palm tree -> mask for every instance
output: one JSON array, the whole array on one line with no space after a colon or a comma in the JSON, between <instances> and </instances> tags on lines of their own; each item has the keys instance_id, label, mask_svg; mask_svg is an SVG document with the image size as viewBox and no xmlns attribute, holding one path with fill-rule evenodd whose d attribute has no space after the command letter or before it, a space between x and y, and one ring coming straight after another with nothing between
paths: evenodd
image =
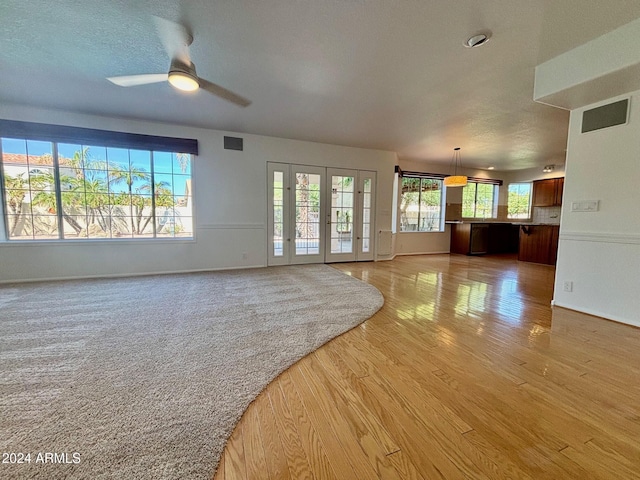
<instances>
[{"instance_id":1,"label":"palm tree","mask_svg":"<svg viewBox=\"0 0 640 480\"><path fill-rule=\"evenodd\" d=\"M161 181L154 184L154 201L155 209L162 207L169 208L174 206L174 202L170 185L168 182ZM152 210L149 215L144 218L144 222L140 229L140 234L144 231L153 217L156 216L156 211ZM157 226L157 234L163 229L165 224L164 223ZM140 226L141 219L137 222ZM143 213L141 209L139 213Z\"/></svg>"},{"instance_id":2,"label":"palm tree","mask_svg":"<svg viewBox=\"0 0 640 480\"><path fill-rule=\"evenodd\" d=\"M10 236L15 235L18 223L23 213L23 204L29 187L28 182L24 177L24 174L20 174L14 177L5 174L5 183L6 203L12 215L12 221L10 222L9 229Z\"/></svg>"},{"instance_id":3,"label":"palm tree","mask_svg":"<svg viewBox=\"0 0 640 480\"><path fill-rule=\"evenodd\" d=\"M181 169L182 173L186 173L188 167L190 163L191 158L191 154L181 153L177 153L177 159Z\"/></svg>"},{"instance_id":4,"label":"palm tree","mask_svg":"<svg viewBox=\"0 0 640 480\"><path fill-rule=\"evenodd\" d=\"M138 195L142 189L149 189L146 184L134 194L133 189L133 185L137 180L148 181L150 178L150 174L144 170L131 166L127 169L123 169L118 166L111 165L109 169L109 184L114 185L124 183L127 185L131 207L136 211L131 214L131 225L132 233L141 234L144 228L141 228L141 219L143 215L143 210L148 203L143 196Z\"/></svg>"}]
</instances>

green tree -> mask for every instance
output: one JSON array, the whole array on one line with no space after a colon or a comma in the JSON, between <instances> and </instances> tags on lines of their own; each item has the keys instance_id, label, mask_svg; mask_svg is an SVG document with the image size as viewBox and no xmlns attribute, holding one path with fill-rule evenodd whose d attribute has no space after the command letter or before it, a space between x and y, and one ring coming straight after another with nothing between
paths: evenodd
<instances>
[{"instance_id":1,"label":"green tree","mask_svg":"<svg viewBox=\"0 0 640 480\"><path fill-rule=\"evenodd\" d=\"M143 181L147 182L150 178L150 174L143 169L140 169L130 165L129 168L125 169L112 165L109 170L110 184L115 185L125 183L128 189L130 204L133 211L130 219L132 232L136 234L142 234L144 227L142 224L143 211L146 206L151 206L147 198L141 195L142 191L149 191L148 184L136 189L136 192L133 191L133 186L136 181Z\"/></svg>"},{"instance_id":2,"label":"green tree","mask_svg":"<svg viewBox=\"0 0 640 480\"><path fill-rule=\"evenodd\" d=\"M18 223L23 213L23 208L24 200L29 187L28 182L24 177L24 174L20 174L14 177L5 174L5 184L6 204L12 216L8 227L10 235L11 236L15 235Z\"/></svg>"},{"instance_id":3,"label":"green tree","mask_svg":"<svg viewBox=\"0 0 640 480\"><path fill-rule=\"evenodd\" d=\"M520 191L514 190L510 188L508 192L508 218L526 218L530 215L528 213L529 211L530 195L528 191L521 193Z\"/></svg>"},{"instance_id":4,"label":"green tree","mask_svg":"<svg viewBox=\"0 0 640 480\"><path fill-rule=\"evenodd\" d=\"M160 207L168 208L172 208L175 204L170 186L167 182L158 182L154 184L155 206L156 210ZM146 218L144 226L145 227L155 215L155 210ZM160 224L160 221L157 226L157 233L160 233L165 227L166 223Z\"/></svg>"}]
</instances>

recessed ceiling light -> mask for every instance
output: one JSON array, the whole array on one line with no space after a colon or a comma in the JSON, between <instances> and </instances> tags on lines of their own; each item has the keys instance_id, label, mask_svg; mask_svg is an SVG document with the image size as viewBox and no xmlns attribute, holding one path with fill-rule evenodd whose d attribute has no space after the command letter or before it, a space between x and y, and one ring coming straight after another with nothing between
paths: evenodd
<instances>
[{"instance_id":1,"label":"recessed ceiling light","mask_svg":"<svg viewBox=\"0 0 640 480\"><path fill-rule=\"evenodd\" d=\"M484 44L488 41L491 36L491 32L488 31L474 35L467 39L464 43L465 47L470 48L477 47Z\"/></svg>"}]
</instances>

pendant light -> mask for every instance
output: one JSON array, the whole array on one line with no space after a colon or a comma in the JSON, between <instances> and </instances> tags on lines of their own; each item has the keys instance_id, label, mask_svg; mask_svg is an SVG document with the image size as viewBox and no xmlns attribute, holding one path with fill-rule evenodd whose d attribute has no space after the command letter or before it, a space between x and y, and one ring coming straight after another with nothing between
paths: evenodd
<instances>
[{"instance_id":1,"label":"pendant light","mask_svg":"<svg viewBox=\"0 0 640 480\"><path fill-rule=\"evenodd\" d=\"M444 185L448 187L459 187L467 185L468 181L467 176L463 175L458 175L457 172L458 165L462 168L461 162L460 147L456 147L453 154L452 163L454 167L454 174L444 178Z\"/></svg>"}]
</instances>

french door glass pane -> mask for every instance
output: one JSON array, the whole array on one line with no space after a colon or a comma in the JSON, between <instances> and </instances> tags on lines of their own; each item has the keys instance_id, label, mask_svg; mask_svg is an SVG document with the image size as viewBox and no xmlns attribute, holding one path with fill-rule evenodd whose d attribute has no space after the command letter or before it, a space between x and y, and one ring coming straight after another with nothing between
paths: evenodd
<instances>
[{"instance_id":1,"label":"french door glass pane","mask_svg":"<svg viewBox=\"0 0 640 480\"><path fill-rule=\"evenodd\" d=\"M364 179L363 198L362 221L362 253L369 253L370 243L370 232L371 210L371 179Z\"/></svg>"},{"instance_id":2,"label":"french door glass pane","mask_svg":"<svg viewBox=\"0 0 640 480\"><path fill-rule=\"evenodd\" d=\"M284 253L283 242L284 218L283 212L284 184L284 175L282 171L274 171L273 186L273 239L273 256L282 257Z\"/></svg>"},{"instance_id":3,"label":"french door glass pane","mask_svg":"<svg viewBox=\"0 0 640 480\"><path fill-rule=\"evenodd\" d=\"M331 253L353 253L353 247L354 191L354 176L334 176L331 177L332 186L331 207L331 228L330 233L331 249Z\"/></svg>"},{"instance_id":4,"label":"french door glass pane","mask_svg":"<svg viewBox=\"0 0 640 480\"><path fill-rule=\"evenodd\" d=\"M295 216L296 223L295 226L295 255L315 255L319 253L320 245L320 175L301 172L296 172L295 179Z\"/></svg>"}]
</instances>

